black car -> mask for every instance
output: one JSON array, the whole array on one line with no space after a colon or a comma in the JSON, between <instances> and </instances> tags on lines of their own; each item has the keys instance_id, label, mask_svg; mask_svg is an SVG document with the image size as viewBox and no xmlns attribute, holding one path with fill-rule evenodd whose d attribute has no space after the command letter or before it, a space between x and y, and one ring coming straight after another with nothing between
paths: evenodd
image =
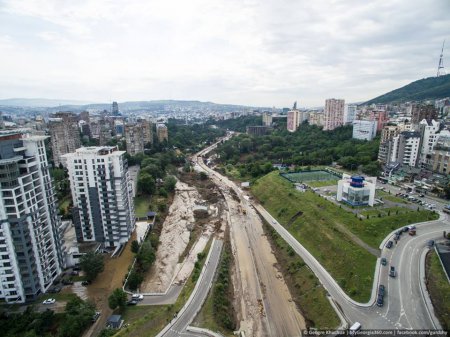
<instances>
[{"instance_id":1,"label":"black car","mask_svg":"<svg viewBox=\"0 0 450 337\"><path fill-rule=\"evenodd\" d=\"M377 301L377 306L382 307L384 303L383 296L378 296Z\"/></svg>"},{"instance_id":2,"label":"black car","mask_svg":"<svg viewBox=\"0 0 450 337\"><path fill-rule=\"evenodd\" d=\"M395 241L398 241L400 239L400 235L398 234L396 234L394 238Z\"/></svg>"},{"instance_id":3,"label":"black car","mask_svg":"<svg viewBox=\"0 0 450 337\"><path fill-rule=\"evenodd\" d=\"M128 306L135 305L139 302L136 300L129 300L131 301L127 301L127 304Z\"/></svg>"},{"instance_id":4,"label":"black car","mask_svg":"<svg viewBox=\"0 0 450 337\"><path fill-rule=\"evenodd\" d=\"M392 277L396 277L396 273L395 268L396 267L392 266L390 268L389 276Z\"/></svg>"},{"instance_id":5,"label":"black car","mask_svg":"<svg viewBox=\"0 0 450 337\"><path fill-rule=\"evenodd\" d=\"M403 232L408 232L409 228L407 226L403 228Z\"/></svg>"},{"instance_id":6,"label":"black car","mask_svg":"<svg viewBox=\"0 0 450 337\"><path fill-rule=\"evenodd\" d=\"M383 257L382 259L381 257L381 264L384 266L388 265L387 264L387 259Z\"/></svg>"},{"instance_id":7,"label":"black car","mask_svg":"<svg viewBox=\"0 0 450 337\"><path fill-rule=\"evenodd\" d=\"M84 281L80 284L83 286L86 286L90 284L90 282L88 281Z\"/></svg>"},{"instance_id":8,"label":"black car","mask_svg":"<svg viewBox=\"0 0 450 337\"><path fill-rule=\"evenodd\" d=\"M386 245L386 248L390 249L393 245L393 241L389 240Z\"/></svg>"},{"instance_id":9,"label":"black car","mask_svg":"<svg viewBox=\"0 0 450 337\"><path fill-rule=\"evenodd\" d=\"M385 292L385 286L382 284L379 285L379 290L378 292L379 296L384 296Z\"/></svg>"}]
</instances>

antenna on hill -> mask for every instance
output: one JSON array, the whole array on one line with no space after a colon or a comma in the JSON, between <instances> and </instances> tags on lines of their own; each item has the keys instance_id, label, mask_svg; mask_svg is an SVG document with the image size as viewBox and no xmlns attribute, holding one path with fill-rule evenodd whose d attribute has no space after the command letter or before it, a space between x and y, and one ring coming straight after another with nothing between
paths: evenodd
<instances>
[{"instance_id":1,"label":"antenna on hill","mask_svg":"<svg viewBox=\"0 0 450 337\"><path fill-rule=\"evenodd\" d=\"M440 56L439 63L437 71L437 77L439 77L445 75L446 75L445 68L444 70L443 57L443 52L445 43L445 39L442 46L442 48Z\"/></svg>"}]
</instances>

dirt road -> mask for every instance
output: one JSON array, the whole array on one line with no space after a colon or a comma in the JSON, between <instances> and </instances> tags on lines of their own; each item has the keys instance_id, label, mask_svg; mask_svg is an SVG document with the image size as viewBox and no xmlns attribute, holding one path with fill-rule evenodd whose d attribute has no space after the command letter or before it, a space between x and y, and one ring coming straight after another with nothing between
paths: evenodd
<instances>
[{"instance_id":1,"label":"dirt road","mask_svg":"<svg viewBox=\"0 0 450 337\"><path fill-rule=\"evenodd\" d=\"M255 210L251 207L240 190L233 182L203 166L209 171L211 179L222 189L229 209L229 219L232 248L235 259L237 273L233 281L235 289L235 298L239 298L240 330L245 332L246 336L271 336L290 337L301 336L301 330L306 327L305 321L293 302L288 288L282 276L275 267L277 260L272 252L270 244L264 234L261 221ZM230 192L231 187L239 196L233 197Z\"/></svg>"}]
</instances>

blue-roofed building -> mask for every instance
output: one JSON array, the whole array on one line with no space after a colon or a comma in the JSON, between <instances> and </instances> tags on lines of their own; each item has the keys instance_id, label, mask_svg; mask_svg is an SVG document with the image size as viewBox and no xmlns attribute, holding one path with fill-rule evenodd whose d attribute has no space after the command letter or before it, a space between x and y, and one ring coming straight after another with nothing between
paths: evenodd
<instances>
[{"instance_id":1,"label":"blue-roofed building","mask_svg":"<svg viewBox=\"0 0 450 337\"><path fill-rule=\"evenodd\" d=\"M343 174L342 179L338 181L337 197L336 198L337 201L343 201L353 206L359 206L366 205L373 206L375 201L376 177L351 176L347 174Z\"/></svg>"}]
</instances>

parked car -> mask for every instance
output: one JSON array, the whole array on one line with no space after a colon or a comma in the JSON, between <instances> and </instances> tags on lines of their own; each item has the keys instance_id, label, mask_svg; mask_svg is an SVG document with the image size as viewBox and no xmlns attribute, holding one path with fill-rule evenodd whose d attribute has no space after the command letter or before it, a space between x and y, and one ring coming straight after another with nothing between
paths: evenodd
<instances>
[{"instance_id":1,"label":"parked car","mask_svg":"<svg viewBox=\"0 0 450 337\"><path fill-rule=\"evenodd\" d=\"M50 298L45 300L41 303L45 305L53 304L57 301L53 298Z\"/></svg>"},{"instance_id":2,"label":"parked car","mask_svg":"<svg viewBox=\"0 0 450 337\"><path fill-rule=\"evenodd\" d=\"M391 266L390 269L389 276L392 277L396 277L396 271L394 266Z\"/></svg>"},{"instance_id":3,"label":"parked car","mask_svg":"<svg viewBox=\"0 0 450 337\"><path fill-rule=\"evenodd\" d=\"M88 281L84 281L80 284L83 286L86 286L90 284L90 282Z\"/></svg>"},{"instance_id":4,"label":"parked car","mask_svg":"<svg viewBox=\"0 0 450 337\"><path fill-rule=\"evenodd\" d=\"M384 256L382 259L381 257L381 265L386 266L387 264L387 260Z\"/></svg>"},{"instance_id":5,"label":"parked car","mask_svg":"<svg viewBox=\"0 0 450 337\"><path fill-rule=\"evenodd\" d=\"M423 194L419 194L420 199L421 198L425 197L425 195Z\"/></svg>"},{"instance_id":6,"label":"parked car","mask_svg":"<svg viewBox=\"0 0 450 337\"><path fill-rule=\"evenodd\" d=\"M97 320L101 314L101 312L97 311L96 311L92 318L92 322L98 321Z\"/></svg>"},{"instance_id":7,"label":"parked car","mask_svg":"<svg viewBox=\"0 0 450 337\"><path fill-rule=\"evenodd\" d=\"M407 225L406 227L403 228L403 232L408 232L409 229Z\"/></svg>"},{"instance_id":8,"label":"parked car","mask_svg":"<svg viewBox=\"0 0 450 337\"><path fill-rule=\"evenodd\" d=\"M393 245L393 241L389 240L386 245L386 248L390 249Z\"/></svg>"},{"instance_id":9,"label":"parked car","mask_svg":"<svg viewBox=\"0 0 450 337\"><path fill-rule=\"evenodd\" d=\"M376 306L382 307L384 303L383 296L378 296L376 304L378 305Z\"/></svg>"},{"instance_id":10,"label":"parked car","mask_svg":"<svg viewBox=\"0 0 450 337\"><path fill-rule=\"evenodd\" d=\"M59 293L61 291L61 287L56 286L51 288L46 292L51 293Z\"/></svg>"},{"instance_id":11,"label":"parked car","mask_svg":"<svg viewBox=\"0 0 450 337\"><path fill-rule=\"evenodd\" d=\"M144 296L141 294L133 294L132 296L132 300L135 300L140 301L144 299Z\"/></svg>"},{"instance_id":12,"label":"parked car","mask_svg":"<svg viewBox=\"0 0 450 337\"><path fill-rule=\"evenodd\" d=\"M63 285L73 285L74 283L74 282L68 279L63 279L62 282Z\"/></svg>"},{"instance_id":13,"label":"parked car","mask_svg":"<svg viewBox=\"0 0 450 337\"><path fill-rule=\"evenodd\" d=\"M385 286L382 284L379 285L379 289L378 293L379 295L384 296L385 292Z\"/></svg>"},{"instance_id":14,"label":"parked car","mask_svg":"<svg viewBox=\"0 0 450 337\"><path fill-rule=\"evenodd\" d=\"M127 301L127 305L130 306L135 305L139 302L136 300L129 300L131 301Z\"/></svg>"},{"instance_id":15,"label":"parked car","mask_svg":"<svg viewBox=\"0 0 450 337\"><path fill-rule=\"evenodd\" d=\"M394 238L395 241L398 241L400 239L400 235L398 234L396 234Z\"/></svg>"},{"instance_id":16,"label":"parked car","mask_svg":"<svg viewBox=\"0 0 450 337\"><path fill-rule=\"evenodd\" d=\"M427 242L427 246L430 248L432 248L434 246L435 242L434 240L430 240Z\"/></svg>"}]
</instances>

